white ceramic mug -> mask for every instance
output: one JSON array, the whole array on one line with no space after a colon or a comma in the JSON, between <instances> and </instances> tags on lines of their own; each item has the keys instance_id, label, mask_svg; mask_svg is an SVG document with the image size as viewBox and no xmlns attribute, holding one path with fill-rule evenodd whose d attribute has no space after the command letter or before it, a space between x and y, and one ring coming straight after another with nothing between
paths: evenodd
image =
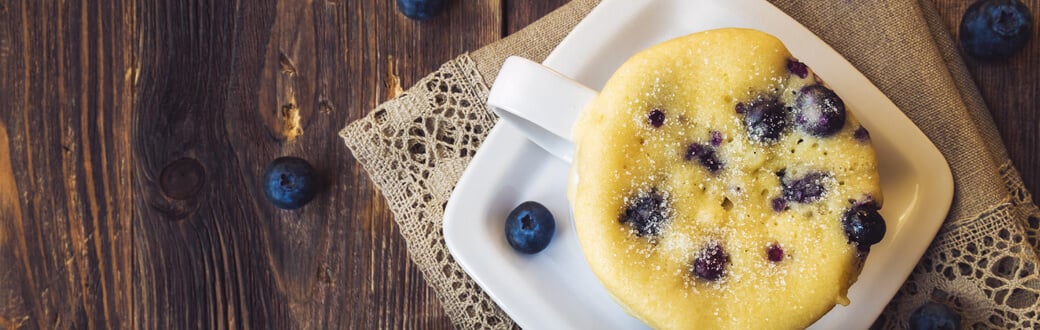
<instances>
[{"instance_id":1,"label":"white ceramic mug","mask_svg":"<svg viewBox=\"0 0 1040 330\"><path fill-rule=\"evenodd\" d=\"M571 140L573 126L586 106L599 93L543 65L521 57L511 56L504 63L490 92L487 105L505 122L518 128L530 140L553 155L568 162L573 160L574 146Z\"/></svg>"}]
</instances>

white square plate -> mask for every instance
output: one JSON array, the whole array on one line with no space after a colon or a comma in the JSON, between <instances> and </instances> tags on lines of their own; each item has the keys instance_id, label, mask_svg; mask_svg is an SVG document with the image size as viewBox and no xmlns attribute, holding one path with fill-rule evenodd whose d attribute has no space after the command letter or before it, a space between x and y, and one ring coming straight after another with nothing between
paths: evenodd
<instances>
[{"instance_id":1,"label":"white square plate","mask_svg":"<svg viewBox=\"0 0 1040 330\"><path fill-rule=\"evenodd\" d=\"M743 27L761 30L779 37L796 57L806 63L834 89L870 132L879 157L882 189L886 201L882 213L889 227L885 239L873 248L858 282L849 289L850 306L834 308L812 328L868 328L904 281L930 243L949 209L953 192L952 178L947 162L926 136L883 94L851 64L803 26L764 0L656 0L650 1L606 0L593 10L550 55L543 64L598 90L627 57L659 42L698 31L724 27ZM578 242L565 193L569 165L529 142L518 130L508 125L495 125L459 181L445 209L444 230L445 242L457 262L521 327L538 329L589 328L646 328L614 302L589 269ZM524 255L513 251L504 238L504 219L512 208L527 200L539 201L551 210L557 219L557 231L549 247L537 255Z\"/></svg>"}]
</instances>

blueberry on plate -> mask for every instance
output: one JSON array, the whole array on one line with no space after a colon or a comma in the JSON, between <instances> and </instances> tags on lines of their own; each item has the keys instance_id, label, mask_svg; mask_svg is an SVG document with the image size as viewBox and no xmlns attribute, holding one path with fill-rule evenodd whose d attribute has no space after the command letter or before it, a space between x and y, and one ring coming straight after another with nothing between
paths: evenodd
<instances>
[{"instance_id":1,"label":"blueberry on plate","mask_svg":"<svg viewBox=\"0 0 1040 330\"><path fill-rule=\"evenodd\" d=\"M909 322L911 329L920 330L955 330L960 329L961 316L946 305L933 302L929 302L924 304L912 312Z\"/></svg>"},{"instance_id":2,"label":"blueberry on plate","mask_svg":"<svg viewBox=\"0 0 1040 330\"><path fill-rule=\"evenodd\" d=\"M994 60L1008 57L1024 47L1032 33L1033 18L1028 8L1020 0L980 0L969 6L962 18L959 30L959 37L964 50L973 57L984 60Z\"/></svg>"},{"instance_id":3,"label":"blueberry on plate","mask_svg":"<svg viewBox=\"0 0 1040 330\"><path fill-rule=\"evenodd\" d=\"M506 219L505 228L505 233L508 243L516 250L523 253L532 254L540 252L548 246L555 232L555 221L553 216L547 208L538 202L528 201L519 205L511 211Z\"/></svg>"},{"instance_id":4,"label":"blueberry on plate","mask_svg":"<svg viewBox=\"0 0 1040 330\"><path fill-rule=\"evenodd\" d=\"M318 191L319 182L314 169L306 160L295 157L281 157L274 160L267 166L262 175L265 195L275 206L284 209L296 209L303 206L313 199Z\"/></svg>"},{"instance_id":5,"label":"blueberry on plate","mask_svg":"<svg viewBox=\"0 0 1040 330\"><path fill-rule=\"evenodd\" d=\"M446 0L397 0L397 8L402 14L409 18L422 21L435 17L444 7Z\"/></svg>"}]
</instances>

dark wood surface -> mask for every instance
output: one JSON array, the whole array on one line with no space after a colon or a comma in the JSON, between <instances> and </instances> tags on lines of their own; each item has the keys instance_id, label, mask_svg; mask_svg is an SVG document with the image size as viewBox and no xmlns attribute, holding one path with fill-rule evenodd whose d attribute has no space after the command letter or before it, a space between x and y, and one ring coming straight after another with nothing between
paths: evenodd
<instances>
[{"instance_id":1,"label":"dark wood surface","mask_svg":"<svg viewBox=\"0 0 1040 330\"><path fill-rule=\"evenodd\" d=\"M344 125L437 68L442 62L512 33L565 2L561 0L452 1L444 14L428 22L414 22L397 13L391 0L235 1L197 0L159 1L115 0L104 1L0 0L0 328L448 328L451 324L409 258L384 200L335 134ZM1013 158L1031 191L1040 188L1040 41L1032 40L1029 49L1002 63L968 62ZM302 156L316 166L328 186L309 206L297 211L278 211L262 197L258 176L269 160L284 155ZM934 0L953 32L970 0ZM1040 16L1035 0L1026 2Z\"/></svg>"}]
</instances>

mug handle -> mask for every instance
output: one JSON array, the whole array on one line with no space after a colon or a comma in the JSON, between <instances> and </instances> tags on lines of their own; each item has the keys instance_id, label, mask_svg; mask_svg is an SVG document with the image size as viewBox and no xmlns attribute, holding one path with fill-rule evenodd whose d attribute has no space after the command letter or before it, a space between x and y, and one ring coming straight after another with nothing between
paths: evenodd
<instances>
[{"instance_id":1,"label":"mug handle","mask_svg":"<svg viewBox=\"0 0 1040 330\"><path fill-rule=\"evenodd\" d=\"M489 94L487 104L501 119L517 128L530 140L553 155L568 162L573 160L574 146L571 140L572 128L584 108L596 96L597 92L545 66L521 57L512 56L506 59Z\"/></svg>"}]
</instances>

